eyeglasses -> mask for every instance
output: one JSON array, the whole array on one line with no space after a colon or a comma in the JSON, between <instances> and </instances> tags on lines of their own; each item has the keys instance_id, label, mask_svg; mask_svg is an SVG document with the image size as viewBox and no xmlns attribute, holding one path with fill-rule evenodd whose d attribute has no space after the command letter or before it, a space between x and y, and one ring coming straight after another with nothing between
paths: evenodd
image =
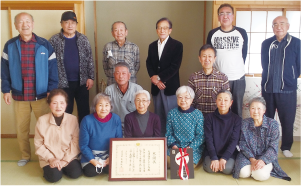
<instances>
[{"instance_id":1,"label":"eyeglasses","mask_svg":"<svg viewBox=\"0 0 301 189\"><path fill-rule=\"evenodd\" d=\"M143 102L141 103L145 104L147 102L149 101L147 100L138 100L140 99L134 101L137 103Z\"/></svg>"},{"instance_id":2,"label":"eyeglasses","mask_svg":"<svg viewBox=\"0 0 301 189\"><path fill-rule=\"evenodd\" d=\"M179 96L178 98L181 102L183 99L186 101L192 98L186 96L186 97Z\"/></svg>"},{"instance_id":3,"label":"eyeglasses","mask_svg":"<svg viewBox=\"0 0 301 189\"><path fill-rule=\"evenodd\" d=\"M229 16L233 15L233 13L229 12L225 13L219 13L218 15L223 17L224 16L226 15Z\"/></svg>"},{"instance_id":4,"label":"eyeglasses","mask_svg":"<svg viewBox=\"0 0 301 189\"><path fill-rule=\"evenodd\" d=\"M168 27L158 27L157 30L168 30L170 28Z\"/></svg>"},{"instance_id":5,"label":"eyeglasses","mask_svg":"<svg viewBox=\"0 0 301 189\"><path fill-rule=\"evenodd\" d=\"M281 26L279 27L284 27L287 23L286 23L283 22L279 24L275 23L271 26L274 28L275 27Z\"/></svg>"},{"instance_id":6,"label":"eyeglasses","mask_svg":"<svg viewBox=\"0 0 301 189\"><path fill-rule=\"evenodd\" d=\"M129 73L127 72L114 72L114 74L119 76L120 75L125 75Z\"/></svg>"}]
</instances>

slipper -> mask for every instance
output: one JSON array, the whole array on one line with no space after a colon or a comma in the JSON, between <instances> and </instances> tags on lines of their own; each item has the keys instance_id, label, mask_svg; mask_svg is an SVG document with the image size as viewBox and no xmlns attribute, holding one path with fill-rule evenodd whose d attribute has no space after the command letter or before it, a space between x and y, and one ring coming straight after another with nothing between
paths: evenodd
<instances>
[{"instance_id":1,"label":"slipper","mask_svg":"<svg viewBox=\"0 0 301 189\"><path fill-rule=\"evenodd\" d=\"M22 159L20 160L19 160L17 164L19 165L17 166L25 166L29 161L30 160Z\"/></svg>"}]
</instances>

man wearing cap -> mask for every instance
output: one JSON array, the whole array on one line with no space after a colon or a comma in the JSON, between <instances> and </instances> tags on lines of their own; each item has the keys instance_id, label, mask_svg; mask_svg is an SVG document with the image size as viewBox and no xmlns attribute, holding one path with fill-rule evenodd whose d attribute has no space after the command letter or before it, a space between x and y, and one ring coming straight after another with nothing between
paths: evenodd
<instances>
[{"instance_id":1,"label":"man wearing cap","mask_svg":"<svg viewBox=\"0 0 301 189\"><path fill-rule=\"evenodd\" d=\"M5 44L1 59L1 89L5 103L9 105L11 104L11 98L14 98L14 107L17 133L17 137L22 157L18 162L18 166L24 166L30 161L31 157L30 140L29 142L30 122L31 112L34 112L36 119L49 112L47 101L47 96L51 90L56 89L58 85L58 77L56 55L50 43L45 39L38 36L32 32L34 27L34 21L32 15L25 12L21 12L14 17L14 24L20 35L11 39Z\"/></svg>"},{"instance_id":2,"label":"man wearing cap","mask_svg":"<svg viewBox=\"0 0 301 189\"><path fill-rule=\"evenodd\" d=\"M103 65L104 71L107 77L107 84L108 86L117 82L115 81L114 76L114 66L119 62L124 62L128 64L130 68L130 72L131 76L130 81L137 84L137 80L136 75L140 67L139 48L137 45L127 40L126 35L127 37L128 31L125 23L121 21L117 21L112 24L111 31L112 35L115 39L115 40L106 44L103 49Z\"/></svg>"},{"instance_id":3,"label":"man wearing cap","mask_svg":"<svg viewBox=\"0 0 301 189\"><path fill-rule=\"evenodd\" d=\"M77 18L75 13L71 11L67 11L62 14L61 21L61 25L62 27L61 32L51 37L49 41L53 47L55 51L57 56L57 60L59 77L59 83L58 87L63 89L67 93L69 98L67 107L66 112L71 114L73 112L74 98L75 98L77 106L79 123L80 123L83 117L90 114L89 107L89 90L93 87L94 73L94 65L91 47L87 37L76 30L77 22Z\"/></svg>"}]
</instances>

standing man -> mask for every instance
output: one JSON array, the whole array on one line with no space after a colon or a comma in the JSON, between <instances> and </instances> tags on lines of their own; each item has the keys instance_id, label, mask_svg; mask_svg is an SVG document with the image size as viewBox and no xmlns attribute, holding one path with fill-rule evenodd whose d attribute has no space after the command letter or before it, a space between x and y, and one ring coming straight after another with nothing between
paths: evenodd
<instances>
[{"instance_id":1,"label":"standing man","mask_svg":"<svg viewBox=\"0 0 301 189\"><path fill-rule=\"evenodd\" d=\"M89 91L92 87L94 82L94 64L91 47L88 38L84 35L76 31L77 23L77 18L75 13L71 11L67 11L62 14L61 19L61 29L60 33L56 34L51 37L49 41L53 47L55 51L57 56L57 60L59 76L59 85L58 87L63 89L68 95L68 104L65 112L72 114L73 110L74 102L74 98L76 101L78 113L78 119L80 123L84 116L90 114L89 105Z\"/></svg>"},{"instance_id":2,"label":"standing man","mask_svg":"<svg viewBox=\"0 0 301 189\"><path fill-rule=\"evenodd\" d=\"M273 27L274 36L263 41L261 51L262 77L261 88L262 86L262 95L266 102L266 117L274 118L276 109L277 109L282 129L282 143L280 148L286 157L292 157L293 155L290 151L293 141L293 127L296 113L297 95L296 88L297 90L297 79L300 74L300 39L294 37L287 33L289 26L288 19L282 15L274 19L272 27Z\"/></svg>"},{"instance_id":3,"label":"standing man","mask_svg":"<svg viewBox=\"0 0 301 189\"><path fill-rule=\"evenodd\" d=\"M17 137L22 157L18 162L18 166L24 166L30 161L31 153L29 138L31 111L34 112L36 119L50 111L47 102L47 96L51 90L56 89L58 85L58 73L56 57L55 53L50 43L45 39L38 36L32 32L34 27L34 21L32 15L25 12L21 12L14 17L14 24L20 35L11 39L5 44L1 60L1 78L2 82L1 87L5 103L9 105L11 104L11 98L15 99L14 107L17 131ZM10 93L12 90L12 98Z\"/></svg>"},{"instance_id":4,"label":"standing man","mask_svg":"<svg viewBox=\"0 0 301 189\"><path fill-rule=\"evenodd\" d=\"M216 69L213 65L215 61L216 57L216 50L209 44L205 44L200 48L199 53L199 61L202 66L202 70L192 73L188 81L188 85L193 89L195 93L195 97L192 104L194 108L198 109L203 113L204 117L208 114L214 112L217 108L216 99L218 94L220 90L230 90L229 86L229 82L227 76Z\"/></svg>"},{"instance_id":5,"label":"standing man","mask_svg":"<svg viewBox=\"0 0 301 189\"><path fill-rule=\"evenodd\" d=\"M182 43L174 39L169 36L172 31L172 22L166 18L162 18L157 21L156 25L156 29L159 39L150 44L148 51L148 56L146 62L147 69L152 83L151 90L154 102L155 109L155 113L160 116L161 126L161 136L164 137L166 132L166 120L168 112L172 109L177 107L177 98L175 94L177 89L180 87L179 73L179 69L181 64L183 52L183 47Z\"/></svg>"},{"instance_id":6,"label":"standing man","mask_svg":"<svg viewBox=\"0 0 301 189\"><path fill-rule=\"evenodd\" d=\"M117 21L112 24L112 26L111 31L112 35L115 39L115 41L110 42L105 45L103 49L103 65L104 71L107 77L108 78L107 83L108 86L114 83L115 83L114 74L114 65L118 63L119 62L124 62L128 64L130 68L130 72L131 76L130 81L137 84L137 80L136 75L140 67L139 48L137 45L127 40L126 37L128 33L128 31L125 23L121 21Z\"/></svg>"},{"instance_id":7,"label":"standing man","mask_svg":"<svg viewBox=\"0 0 301 189\"><path fill-rule=\"evenodd\" d=\"M122 124L122 129L124 132L124 119L126 115L136 110L135 104L134 99L135 101L135 93L138 91L143 89L141 86L130 81L131 76L130 69L128 64L124 62L120 62L115 65L113 70L116 83L113 84L105 88L105 93L110 96L112 103L113 109L112 107L112 112L116 114L120 117Z\"/></svg>"},{"instance_id":8,"label":"standing man","mask_svg":"<svg viewBox=\"0 0 301 189\"><path fill-rule=\"evenodd\" d=\"M233 96L233 103L231 108L232 112L233 112L242 117L243 96L244 96L246 86L245 81L245 68L244 64L247 56L248 40L246 31L243 29L232 25L234 14L233 7L229 4L222 4L218 9L218 19L221 25L221 26L210 31L207 38L207 44L211 44L217 51L217 57L214 66L221 72L227 75L229 82L230 86L230 90Z\"/></svg>"}]
</instances>

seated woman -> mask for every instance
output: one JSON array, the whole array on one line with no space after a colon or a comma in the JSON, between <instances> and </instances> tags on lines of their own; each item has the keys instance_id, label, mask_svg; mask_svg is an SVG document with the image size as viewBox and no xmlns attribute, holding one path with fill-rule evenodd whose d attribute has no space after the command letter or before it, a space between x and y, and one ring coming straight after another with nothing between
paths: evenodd
<instances>
[{"instance_id":1,"label":"seated woman","mask_svg":"<svg viewBox=\"0 0 301 189\"><path fill-rule=\"evenodd\" d=\"M187 148L193 148L193 159L194 167L196 167L200 161L201 157L204 147L203 142L204 144L204 132L203 128L204 118L202 112L196 109L191 106L193 100L195 96L195 94L191 87L187 86L182 86L177 89L176 93L178 106L179 107L173 109L169 112L167 117L166 134L168 150L167 153L168 157L167 158L168 167L170 167L170 149Z\"/></svg>"},{"instance_id":2,"label":"seated woman","mask_svg":"<svg viewBox=\"0 0 301 189\"><path fill-rule=\"evenodd\" d=\"M230 108L233 102L231 92L227 90L223 89L218 92L216 102L217 108L214 112L207 115L205 121L204 126L206 146L204 153L205 161L204 159L203 166L204 170L209 173L219 172L223 172L225 174L231 174L234 166L235 158L237 153L236 149L239 139L242 120L241 118L230 110Z\"/></svg>"},{"instance_id":3,"label":"seated woman","mask_svg":"<svg viewBox=\"0 0 301 189\"><path fill-rule=\"evenodd\" d=\"M148 111L148 108L150 104L150 95L148 91L144 90L140 90L135 93L135 101L136 111L130 113L125 116L124 127L124 137L126 138L137 137L160 137L161 129L161 125L159 116L155 114Z\"/></svg>"},{"instance_id":4,"label":"seated woman","mask_svg":"<svg viewBox=\"0 0 301 189\"><path fill-rule=\"evenodd\" d=\"M240 151L237 156L235 163L233 178L246 178L252 176L255 180L262 181L267 180L271 176L278 178L284 179L290 181L291 179L281 168L278 162L278 157L279 131L279 125L277 121L273 119L269 118L264 115L266 108L266 104L265 100L261 97L257 97L250 100L249 107L251 118L247 118L243 120L241 130L239 145Z\"/></svg>"},{"instance_id":5,"label":"seated woman","mask_svg":"<svg viewBox=\"0 0 301 189\"><path fill-rule=\"evenodd\" d=\"M79 143L80 149L82 153L81 160L84 175L88 177L92 177L103 172L108 173L109 167L109 148L110 138L121 138L123 137L120 117L116 114L110 112L112 108L110 98L107 94L99 93L94 98L91 106L91 110L93 113L84 117L80 125L80 130Z\"/></svg>"},{"instance_id":6,"label":"seated woman","mask_svg":"<svg viewBox=\"0 0 301 189\"><path fill-rule=\"evenodd\" d=\"M68 97L65 91L61 89L55 89L50 92L47 101L49 105L51 112L40 117L37 122L35 129L35 135L34 139L35 149L36 150L35 154L38 155L40 165L43 169L44 173L44 177L47 181L52 183L59 181L62 177L63 173L71 178L78 178L82 173L82 169L80 163L77 159L77 157L80 152L78 141L79 139L79 127L77 117L73 115L66 113L65 112L67 105Z\"/></svg>"}]
</instances>

